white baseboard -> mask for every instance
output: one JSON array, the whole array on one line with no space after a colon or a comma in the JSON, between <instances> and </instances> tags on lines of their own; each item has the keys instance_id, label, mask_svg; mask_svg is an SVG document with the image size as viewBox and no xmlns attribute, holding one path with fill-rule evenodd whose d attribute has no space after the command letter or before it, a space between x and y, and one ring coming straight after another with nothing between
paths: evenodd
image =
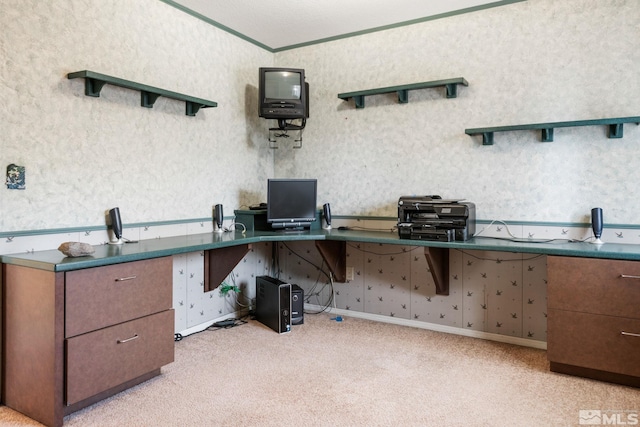
<instances>
[{"instance_id":1,"label":"white baseboard","mask_svg":"<svg viewBox=\"0 0 640 427\"><path fill-rule=\"evenodd\" d=\"M418 328L440 332L476 338L545 350L547 349L547 343L543 341L539 341L522 338L454 327L426 322L374 314L335 308L329 308L324 312L345 317L359 318L374 321ZM184 336L199 332L205 329L215 322L236 317L241 315L241 311L234 313L230 313L205 323L197 325L180 332ZM305 304L305 309L314 312L321 312L325 307L311 304Z\"/></svg>"},{"instance_id":2,"label":"white baseboard","mask_svg":"<svg viewBox=\"0 0 640 427\"><path fill-rule=\"evenodd\" d=\"M533 340L517 337L503 335L443 325L420 321L406 319L374 314L335 308L330 308L324 312L347 317L351 317L418 328L476 338L528 347L547 350L547 342ZM321 311L324 307L311 304L305 304L305 310L316 312Z\"/></svg>"}]
</instances>

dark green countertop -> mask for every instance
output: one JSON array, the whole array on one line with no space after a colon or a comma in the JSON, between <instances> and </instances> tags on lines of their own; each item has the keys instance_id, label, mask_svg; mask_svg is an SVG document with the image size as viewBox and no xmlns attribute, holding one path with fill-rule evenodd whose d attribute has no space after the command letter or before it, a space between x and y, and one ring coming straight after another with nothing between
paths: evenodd
<instances>
[{"instance_id":1,"label":"dark green countertop","mask_svg":"<svg viewBox=\"0 0 640 427\"><path fill-rule=\"evenodd\" d=\"M640 260L640 245L609 243L598 245L588 243L557 240L536 243L530 240L513 241L482 237L476 237L464 242L442 242L399 239L397 232L392 232L332 229L334 230L316 230L301 232L248 232L244 234L238 231L219 234L209 233L153 239L119 245L96 245L94 255L84 257L69 258L57 250L49 250L26 253L1 255L1 263L18 265L58 272L74 270L206 250L253 243L278 241L327 240L436 247L466 250L479 250L597 258L629 260Z\"/></svg>"}]
</instances>

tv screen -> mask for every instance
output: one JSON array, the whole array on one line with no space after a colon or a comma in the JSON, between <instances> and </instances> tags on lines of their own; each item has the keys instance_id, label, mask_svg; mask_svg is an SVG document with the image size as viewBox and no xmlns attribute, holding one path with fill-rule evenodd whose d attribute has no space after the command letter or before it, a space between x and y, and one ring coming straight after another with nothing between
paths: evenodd
<instances>
[{"instance_id":1,"label":"tv screen","mask_svg":"<svg viewBox=\"0 0 640 427\"><path fill-rule=\"evenodd\" d=\"M265 72L265 98L280 100L300 100L302 89L300 74L287 71L278 71L274 70Z\"/></svg>"},{"instance_id":2,"label":"tv screen","mask_svg":"<svg viewBox=\"0 0 640 427\"><path fill-rule=\"evenodd\" d=\"M305 76L304 69L289 68L261 67L259 70L259 116L264 118L271 119L285 120L290 119L305 119L308 115L308 86L305 81Z\"/></svg>"},{"instance_id":3,"label":"tv screen","mask_svg":"<svg viewBox=\"0 0 640 427\"><path fill-rule=\"evenodd\" d=\"M275 229L303 229L310 228L311 224L316 218L317 179L268 179L267 210L267 222Z\"/></svg>"}]
</instances>

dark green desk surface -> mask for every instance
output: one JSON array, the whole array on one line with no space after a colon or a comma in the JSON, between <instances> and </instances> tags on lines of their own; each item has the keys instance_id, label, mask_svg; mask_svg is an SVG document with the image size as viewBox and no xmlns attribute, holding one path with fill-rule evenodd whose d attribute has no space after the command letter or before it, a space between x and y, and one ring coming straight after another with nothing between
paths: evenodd
<instances>
[{"instance_id":1,"label":"dark green desk surface","mask_svg":"<svg viewBox=\"0 0 640 427\"><path fill-rule=\"evenodd\" d=\"M68 258L57 250L50 250L28 253L1 255L2 263L26 266L51 271L60 272L179 254L253 243L280 241L313 241L317 240L395 244L468 250L479 250L597 258L632 260L640 260L640 245L609 243L598 245L587 243L570 242L561 240L543 243L531 243L524 240L518 242L482 237L476 237L464 242L445 242L406 240L399 238L397 232L390 232L334 229L290 233L284 232L248 232L244 234L238 231L219 234L209 233L153 239L121 245L94 245L95 252L92 256L73 258Z\"/></svg>"}]
</instances>

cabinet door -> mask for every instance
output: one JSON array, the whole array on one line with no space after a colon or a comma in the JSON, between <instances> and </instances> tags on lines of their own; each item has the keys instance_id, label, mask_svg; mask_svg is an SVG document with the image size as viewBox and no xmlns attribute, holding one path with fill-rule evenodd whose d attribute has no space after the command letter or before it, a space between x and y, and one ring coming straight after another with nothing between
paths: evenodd
<instances>
[{"instance_id":1,"label":"cabinet door","mask_svg":"<svg viewBox=\"0 0 640 427\"><path fill-rule=\"evenodd\" d=\"M548 337L547 356L550 361L570 365L627 375L640 377L640 320L549 309L548 314Z\"/></svg>"},{"instance_id":2,"label":"cabinet door","mask_svg":"<svg viewBox=\"0 0 640 427\"><path fill-rule=\"evenodd\" d=\"M640 261L627 261L549 256L547 260L548 272L548 284L547 295L549 308L640 319Z\"/></svg>"},{"instance_id":3,"label":"cabinet door","mask_svg":"<svg viewBox=\"0 0 640 427\"><path fill-rule=\"evenodd\" d=\"M162 312L66 340L66 357L67 375L65 403L71 405L85 399L166 365L174 361L174 310L167 310Z\"/></svg>"},{"instance_id":4,"label":"cabinet door","mask_svg":"<svg viewBox=\"0 0 640 427\"><path fill-rule=\"evenodd\" d=\"M172 308L172 257L165 257L73 271L66 273L66 310L65 336L70 337Z\"/></svg>"}]
</instances>

